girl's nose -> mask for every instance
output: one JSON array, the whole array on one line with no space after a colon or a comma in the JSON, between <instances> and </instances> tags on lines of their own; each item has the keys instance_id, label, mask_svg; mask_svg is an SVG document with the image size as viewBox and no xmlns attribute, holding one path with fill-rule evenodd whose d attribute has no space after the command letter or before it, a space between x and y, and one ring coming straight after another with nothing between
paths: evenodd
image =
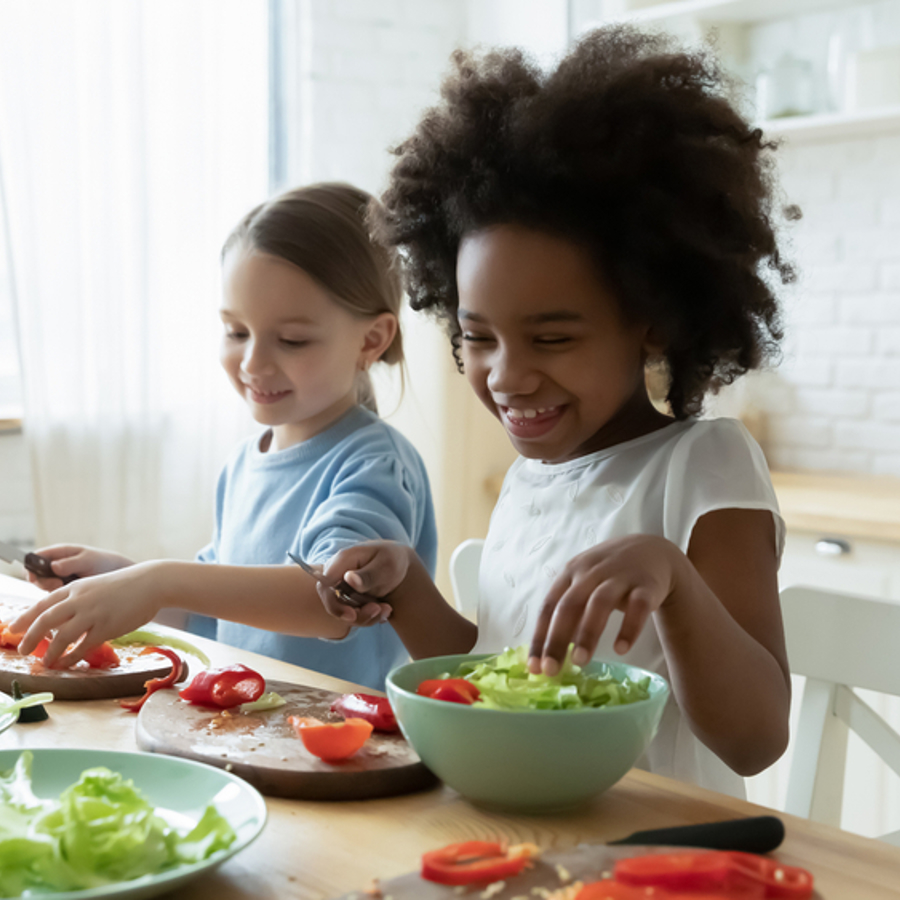
<instances>
[{"instance_id":1,"label":"girl's nose","mask_svg":"<svg viewBox=\"0 0 900 900\"><path fill-rule=\"evenodd\" d=\"M487 380L487 387L493 394L526 395L533 393L539 385L540 375L531 364L527 355L522 351L517 352L511 348L498 347L495 353L491 355Z\"/></svg>"},{"instance_id":2,"label":"girl's nose","mask_svg":"<svg viewBox=\"0 0 900 900\"><path fill-rule=\"evenodd\" d=\"M256 376L264 374L274 368L273 364L268 358L263 346L259 342L253 341L248 341L244 347L244 352L240 368L243 372L249 376Z\"/></svg>"}]
</instances>

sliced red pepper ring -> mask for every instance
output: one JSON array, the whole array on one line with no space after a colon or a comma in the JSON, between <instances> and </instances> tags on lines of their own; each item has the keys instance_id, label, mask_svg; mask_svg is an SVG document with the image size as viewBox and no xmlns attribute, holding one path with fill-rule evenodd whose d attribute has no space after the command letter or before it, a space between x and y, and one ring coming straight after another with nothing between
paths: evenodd
<instances>
[{"instance_id":1,"label":"sliced red pepper ring","mask_svg":"<svg viewBox=\"0 0 900 900\"><path fill-rule=\"evenodd\" d=\"M632 885L609 879L585 884L575 896L573 900L755 900L763 894L758 892L748 892L742 889L731 891L696 892L670 891L657 887Z\"/></svg>"},{"instance_id":2,"label":"sliced red pepper ring","mask_svg":"<svg viewBox=\"0 0 900 900\"><path fill-rule=\"evenodd\" d=\"M163 655L172 662L173 669L167 675L151 679L144 683L145 691L143 696L136 700L131 701L125 700L120 701L120 706L128 711L139 712L151 695L159 690L166 689L174 686L181 674L183 665L182 659L171 649L149 646L141 650L140 655L152 653Z\"/></svg>"},{"instance_id":3,"label":"sliced red pepper ring","mask_svg":"<svg viewBox=\"0 0 900 900\"><path fill-rule=\"evenodd\" d=\"M492 883L518 874L529 864L533 854L529 852L518 852L518 848L508 848L498 842L484 841L468 841L448 845L442 848L424 853L421 860L421 878L446 885L464 885L476 883Z\"/></svg>"},{"instance_id":4,"label":"sliced red pepper ring","mask_svg":"<svg viewBox=\"0 0 900 900\"><path fill-rule=\"evenodd\" d=\"M614 871L615 879L626 884L661 887L670 890L712 891L717 890L757 890L759 896L787 900L804 900L813 894L813 876L807 871L798 867L787 866L773 859L752 854L730 851L687 852L650 855L621 860L616 863Z\"/></svg>"},{"instance_id":5,"label":"sliced red pepper ring","mask_svg":"<svg viewBox=\"0 0 900 900\"><path fill-rule=\"evenodd\" d=\"M263 676L248 667L240 664L216 669L209 669L197 674L190 683L178 693L181 698L191 703L222 708L229 708L257 700L265 692L265 680Z\"/></svg>"},{"instance_id":6,"label":"sliced red pepper ring","mask_svg":"<svg viewBox=\"0 0 900 900\"><path fill-rule=\"evenodd\" d=\"M353 693L343 695L333 702L330 708L332 712L337 713L345 718L360 718L372 724L376 731L388 733L394 733L400 730L389 700L385 697L362 693Z\"/></svg>"},{"instance_id":7,"label":"sliced red pepper ring","mask_svg":"<svg viewBox=\"0 0 900 900\"><path fill-rule=\"evenodd\" d=\"M346 759L356 753L367 741L373 730L372 724L360 718L348 718L344 722L326 723L311 717L289 716L288 720L310 753L327 762L334 762Z\"/></svg>"},{"instance_id":8,"label":"sliced red pepper ring","mask_svg":"<svg viewBox=\"0 0 900 900\"><path fill-rule=\"evenodd\" d=\"M462 678L452 678L450 679L429 679L421 682L417 688L417 694L434 699L470 705L480 698L480 690L471 682Z\"/></svg>"}]
</instances>

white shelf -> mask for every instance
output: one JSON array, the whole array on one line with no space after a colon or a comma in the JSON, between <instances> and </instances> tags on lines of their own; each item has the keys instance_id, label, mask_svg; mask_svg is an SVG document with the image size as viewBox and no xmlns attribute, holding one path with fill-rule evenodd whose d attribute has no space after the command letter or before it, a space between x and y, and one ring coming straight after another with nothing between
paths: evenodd
<instances>
[{"instance_id":1,"label":"white shelf","mask_svg":"<svg viewBox=\"0 0 900 900\"><path fill-rule=\"evenodd\" d=\"M757 123L767 137L783 137L791 143L802 143L871 136L896 132L900 133L900 105L847 113L833 113L781 118Z\"/></svg>"},{"instance_id":2,"label":"white shelf","mask_svg":"<svg viewBox=\"0 0 900 900\"><path fill-rule=\"evenodd\" d=\"M854 5L850 0L671 0L631 10L600 22L593 22L578 30L584 30L612 22L650 23L670 19L690 18L704 22L720 22L749 23L789 17Z\"/></svg>"}]
</instances>

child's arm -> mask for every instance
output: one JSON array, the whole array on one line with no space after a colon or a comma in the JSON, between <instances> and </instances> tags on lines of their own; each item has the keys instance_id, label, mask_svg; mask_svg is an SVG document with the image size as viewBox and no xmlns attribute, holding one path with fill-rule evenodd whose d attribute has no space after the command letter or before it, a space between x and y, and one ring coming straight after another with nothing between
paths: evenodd
<instances>
[{"instance_id":1,"label":"child's arm","mask_svg":"<svg viewBox=\"0 0 900 900\"><path fill-rule=\"evenodd\" d=\"M62 578L72 576L82 578L110 572L133 565L133 561L117 553L81 545L58 544L35 550L37 554L51 561L53 570L60 578L41 578L28 571L28 580L49 591L55 590L62 585Z\"/></svg>"},{"instance_id":2,"label":"child's arm","mask_svg":"<svg viewBox=\"0 0 900 900\"><path fill-rule=\"evenodd\" d=\"M722 509L704 515L694 527L687 556L664 538L637 535L606 542L574 558L555 582L543 605L531 647L532 667L555 672L570 640L576 643L576 661L591 656L612 609L622 609L625 616L615 644L616 652L625 653L654 612L675 695L694 733L740 775L753 775L774 762L787 746L790 699L790 680L777 590L775 536L772 513L760 510Z\"/></svg>"},{"instance_id":3,"label":"child's arm","mask_svg":"<svg viewBox=\"0 0 900 900\"><path fill-rule=\"evenodd\" d=\"M295 566L229 566L165 560L137 564L118 571L70 583L32 605L9 626L16 633L26 632L18 648L24 655L30 652L44 636L56 631L43 658L46 665L66 667L80 660L91 648L137 628L154 618L161 609L175 607L196 613L299 636L342 638L349 632L349 626L327 614L317 593L315 580ZM361 610L361 625L388 611L375 603ZM84 640L68 654L66 648L84 636Z\"/></svg>"},{"instance_id":4,"label":"child's arm","mask_svg":"<svg viewBox=\"0 0 900 900\"><path fill-rule=\"evenodd\" d=\"M343 549L330 560L324 574L336 583L343 578L353 589L389 600L391 611L388 620L414 659L467 652L473 647L477 638L477 627L448 604L439 591L413 548L396 542L367 542ZM320 588L321 599L331 615L359 625L357 611L337 601L332 592Z\"/></svg>"}]
</instances>

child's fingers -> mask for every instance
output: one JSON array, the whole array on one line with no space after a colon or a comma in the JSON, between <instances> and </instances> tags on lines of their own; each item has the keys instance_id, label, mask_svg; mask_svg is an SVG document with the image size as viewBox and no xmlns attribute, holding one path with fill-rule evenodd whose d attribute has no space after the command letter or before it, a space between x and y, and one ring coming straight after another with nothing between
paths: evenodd
<instances>
[{"instance_id":1,"label":"child's fingers","mask_svg":"<svg viewBox=\"0 0 900 900\"><path fill-rule=\"evenodd\" d=\"M568 577L562 576L554 581L545 599L539 612L529 651L529 670L536 675L541 672L541 661L543 657L548 634L550 630L556 608L571 585L571 581Z\"/></svg>"},{"instance_id":2,"label":"child's fingers","mask_svg":"<svg viewBox=\"0 0 900 900\"><path fill-rule=\"evenodd\" d=\"M61 588L31 605L9 624L9 630L15 634L25 634L20 645L20 651L26 654L31 652L44 634L38 635L31 640L32 625L44 614L62 600L68 596L68 588Z\"/></svg>"},{"instance_id":3,"label":"child's fingers","mask_svg":"<svg viewBox=\"0 0 900 900\"><path fill-rule=\"evenodd\" d=\"M652 596L646 588L638 587L629 592L625 609L625 615L614 645L615 651L620 655L625 653L631 648L645 626L655 607Z\"/></svg>"},{"instance_id":4,"label":"child's fingers","mask_svg":"<svg viewBox=\"0 0 900 900\"><path fill-rule=\"evenodd\" d=\"M584 665L593 657L601 637L607 626L610 614L619 606L622 598L629 590L629 586L610 578L593 590L586 605L580 622L572 640L574 645L573 662L578 665Z\"/></svg>"},{"instance_id":5,"label":"child's fingers","mask_svg":"<svg viewBox=\"0 0 900 900\"><path fill-rule=\"evenodd\" d=\"M357 610L342 602L334 591L321 583L317 583L316 588L318 595L322 602L327 612L334 617L348 622L352 624L357 624Z\"/></svg>"}]
</instances>

